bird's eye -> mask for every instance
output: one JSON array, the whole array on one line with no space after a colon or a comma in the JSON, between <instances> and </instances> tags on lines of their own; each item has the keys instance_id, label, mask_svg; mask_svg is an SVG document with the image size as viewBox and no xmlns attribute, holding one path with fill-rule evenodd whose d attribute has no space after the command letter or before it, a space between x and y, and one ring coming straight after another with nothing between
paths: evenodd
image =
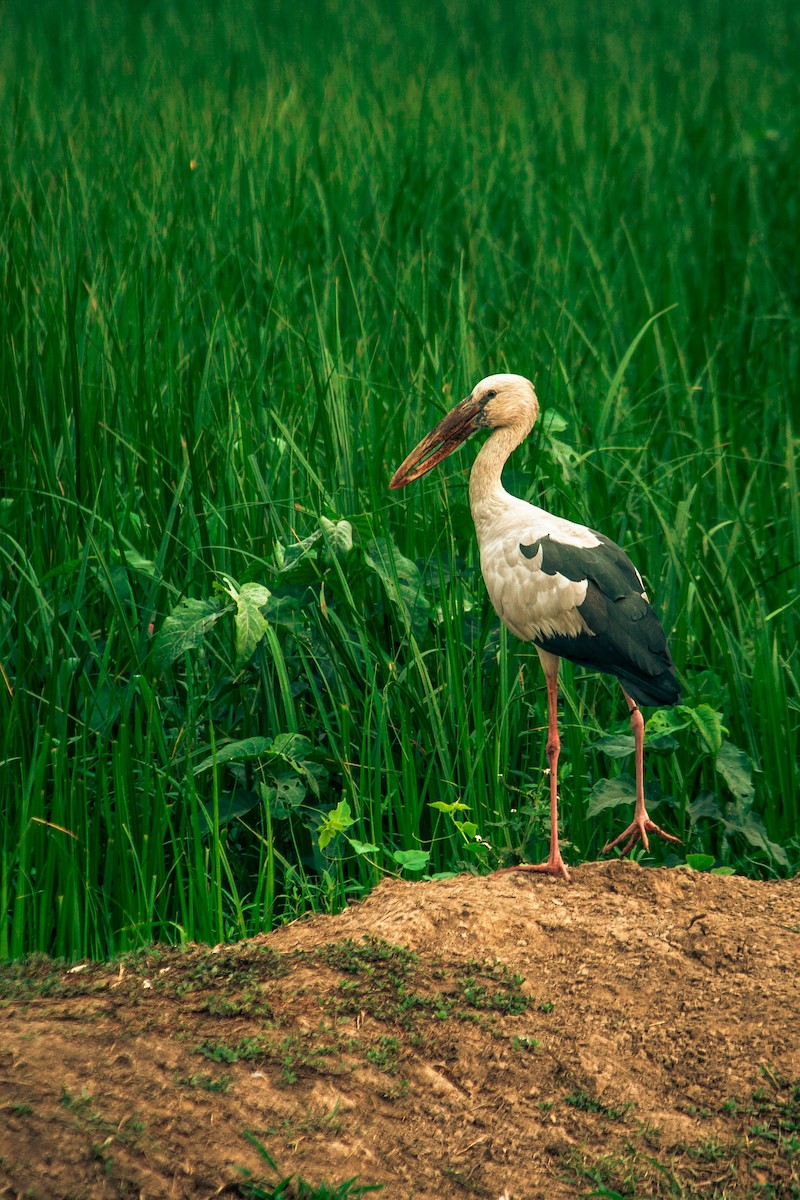
<instances>
[{"instance_id":1,"label":"bird's eye","mask_svg":"<svg viewBox=\"0 0 800 1200\"><path fill-rule=\"evenodd\" d=\"M486 401L490 401L496 398L497 392L494 390L490 390L485 394L484 399Z\"/></svg>"}]
</instances>

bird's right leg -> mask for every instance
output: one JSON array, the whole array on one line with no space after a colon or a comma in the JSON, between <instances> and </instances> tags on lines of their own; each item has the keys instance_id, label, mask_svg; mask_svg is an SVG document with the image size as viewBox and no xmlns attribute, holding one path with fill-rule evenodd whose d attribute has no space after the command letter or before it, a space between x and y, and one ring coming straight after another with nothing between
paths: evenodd
<instances>
[{"instance_id":1,"label":"bird's right leg","mask_svg":"<svg viewBox=\"0 0 800 1200\"><path fill-rule=\"evenodd\" d=\"M550 843L549 856L545 863L537 864L520 864L498 870L494 874L499 875L515 872L532 872L547 873L564 879L569 882L570 877L568 869L562 858L559 845L558 826L557 770L560 747L557 713L559 659L551 655L544 656L540 653L545 672L548 696L548 735L546 751L549 765L550 805Z\"/></svg>"},{"instance_id":2,"label":"bird's right leg","mask_svg":"<svg viewBox=\"0 0 800 1200\"><path fill-rule=\"evenodd\" d=\"M635 759L636 796L634 819L624 832L604 846L602 853L605 854L622 843L620 853L626 856L637 842L641 841L645 850L649 850L648 833L656 834L669 842L679 844L681 839L667 833L652 821L646 809L644 790L644 720L638 706L631 696L622 688L629 709L631 726L634 737Z\"/></svg>"}]
</instances>

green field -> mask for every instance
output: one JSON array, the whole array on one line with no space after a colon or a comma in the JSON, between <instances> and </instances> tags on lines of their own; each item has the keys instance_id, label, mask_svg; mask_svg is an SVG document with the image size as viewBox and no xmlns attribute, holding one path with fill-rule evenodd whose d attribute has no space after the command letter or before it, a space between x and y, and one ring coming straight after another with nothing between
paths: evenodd
<instances>
[{"instance_id":1,"label":"green field","mask_svg":"<svg viewBox=\"0 0 800 1200\"><path fill-rule=\"evenodd\" d=\"M682 848L654 844L646 862L730 868L752 875L788 874L800 867L799 326L800 9L793 0L602 3L451 0L433 6L241 0L238 4L6 1L0 26L0 216L2 467L0 510L0 954L108 955L154 939L216 941L244 936L311 909L334 910L386 875L478 870L547 853L546 692L535 652L504 633L485 598L466 498L471 445L413 488L389 493L388 477L419 437L484 374L508 369L534 378L545 418L505 472L509 490L602 530L629 550L662 617L685 691L682 708L649 711L648 788L655 820L683 838ZM625 707L614 679L564 670L561 796L566 860L592 858L629 817L631 758Z\"/></svg>"}]
</instances>

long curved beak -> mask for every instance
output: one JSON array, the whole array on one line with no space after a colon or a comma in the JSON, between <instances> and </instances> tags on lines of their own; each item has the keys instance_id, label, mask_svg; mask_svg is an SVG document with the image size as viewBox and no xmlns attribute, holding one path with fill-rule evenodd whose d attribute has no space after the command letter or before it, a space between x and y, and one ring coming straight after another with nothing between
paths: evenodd
<instances>
[{"instance_id":1,"label":"long curved beak","mask_svg":"<svg viewBox=\"0 0 800 1200\"><path fill-rule=\"evenodd\" d=\"M430 471L458 447L477 429L483 427L483 404L470 395L449 412L437 425L411 452L394 474L389 484L390 488L394 489L407 485Z\"/></svg>"}]
</instances>

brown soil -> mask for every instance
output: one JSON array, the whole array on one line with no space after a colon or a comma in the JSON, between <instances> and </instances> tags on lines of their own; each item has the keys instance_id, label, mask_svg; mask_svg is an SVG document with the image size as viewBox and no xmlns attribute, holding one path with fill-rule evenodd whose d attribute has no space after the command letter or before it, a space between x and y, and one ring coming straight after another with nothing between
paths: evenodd
<instances>
[{"instance_id":1,"label":"brown soil","mask_svg":"<svg viewBox=\"0 0 800 1200\"><path fill-rule=\"evenodd\" d=\"M483 1197L784 1197L800 1197L800 880L766 883L673 870L649 870L619 861L575 868L571 886L544 877L460 878L432 883L389 882L339 916L304 920L238 946L156 950L115 963L72 967L41 959L0 969L0 1197L280 1197L303 1194L301 1181L329 1184L328 1196L358 1196L358 1186L381 1183L390 1200ZM274 1190L290 1174L294 1184Z\"/></svg>"}]
</instances>

